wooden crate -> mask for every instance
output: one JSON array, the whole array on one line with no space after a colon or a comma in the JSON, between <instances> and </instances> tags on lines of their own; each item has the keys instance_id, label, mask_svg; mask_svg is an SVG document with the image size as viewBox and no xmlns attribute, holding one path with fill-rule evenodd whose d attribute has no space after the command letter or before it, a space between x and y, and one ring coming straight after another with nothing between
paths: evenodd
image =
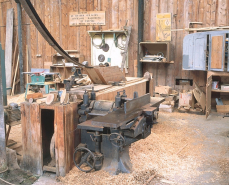
<instances>
[{"instance_id":1,"label":"wooden crate","mask_svg":"<svg viewBox=\"0 0 229 185\"><path fill-rule=\"evenodd\" d=\"M45 104L41 104L24 102L25 103L21 103L21 109L22 115L21 119L22 129L22 136L23 156L21 168L29 171L35 174L39 175L43 175L43 166L44 168L43 156L46 151L48 147L44 145L44 138L51 140L49 135L49 138L42 130L42 111L52 110L54 112L53 131L55 133L55 137L56 171L57 176L64 176L70 171L74 164L73 159L74 148L80 143L80 130L76 129L78 122L77 110L78 108L78 103L72 103L65 105L61 105L58 103L49 106Z\"/></svg>"},{"instance_id":2,"label":"wooden crate","mask_svg":"<svg viewBox=\"0 0 229 185\"><path fill-rule=\"evenodd\" d=\"M143 58L146 54L147 52L147 55L156 55L161 52L163 53L165 58L166 58L166 62L162 62L161 60L161 63L173 63L170 58L170 42L143 42L139 43L140 60L140 62L148 62L152 63L155 61L143 60ZM156 63L158 63L157 61Z\"/></svg>"}]
</instances>

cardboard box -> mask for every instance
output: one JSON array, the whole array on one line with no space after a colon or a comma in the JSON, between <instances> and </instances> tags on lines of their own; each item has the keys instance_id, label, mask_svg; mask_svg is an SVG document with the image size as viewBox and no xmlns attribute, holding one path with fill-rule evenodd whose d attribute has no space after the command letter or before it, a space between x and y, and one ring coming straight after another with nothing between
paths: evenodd
<instances>
[{"instance_id":1,"label":"cardboard box","mask_svg":"<svg viewBox=\"0 0 229 185\"><path fill-rule=\"evenodd\" d=\"M168 86L156 86L155 89L155 93L162 94L168 94L166 95L172 94L172 88Z\"/></svg>"},{"instance_id":2,"label":"cardboard box","mask_svg":"<svg viewBox=\"0 0 229 185\"><path fill-rule=\"evenodd\" d=\"M225 91L229 91L229 84L225 84L221 85L221 90Z\"/></svg>"},{"instance_id":3,"label":"cardboard box","mask_svg":"<svg viewBox=\"0 0 229 185\"><path fill-rule=\"evenodd\" d=\"M172 113L174 109L174 106L170 105L168 105L160 104L159 109L160 112L168 112Z\"/></svg>"},{"instance_id":4,"label":"cardboard box","mask_svg":"<svg viewBox=\"0 0 229 185\"><path fill-rule=\"evenodd\" d=\"M216 105L217 112L220 113L229 113L229 105Z\"/></svg>"},{"instance_id":5,"label":"cardboard box","mask_svg":"<svg viewBox=\"0 0 229 185\"><path fill-rule=\"evenodd\" d=\"M179 93L179 107L183 106L186 107L192 107L193 101L193 93L192 92L188 92L186 93Z\"/></svg>"}]
</instances>

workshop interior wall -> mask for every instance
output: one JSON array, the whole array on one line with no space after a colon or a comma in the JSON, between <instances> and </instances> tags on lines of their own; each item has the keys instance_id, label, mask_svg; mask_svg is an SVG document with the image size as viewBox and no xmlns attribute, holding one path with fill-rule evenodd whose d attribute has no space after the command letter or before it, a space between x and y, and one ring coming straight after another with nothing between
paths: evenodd
<instances>
[{"instance_id":1,"label":"workshop interior wall","mask_svg":"<svg viewBox=\"0 0 229 185\"><path fill-rule=\"evenodd\" d=\"M64 50L76 50L80 51L80 55L83 55L87 61L91 62L91 40L87 32L89 30L96 30L119 29L126 25L126 20L128 20L128 25L132 25L132 31L130 40L129 55L129 61L132 61L137 58L137 15L138 1L134 0L114 0L110 1L104 0L31 0L39 16L52 35ZM51 56L57 52L43 39L43 38L37 30L23 10L23 32L25 37L23 37L24 41L28 38L31 41L26 43L31 54L31 68L49 68L52 59ZM72 11L80 12L85 11L106 11L106 26L81 26L69 27L69 12ZM5 26L6 9L14 6L16 11L16 3L12 0L8 1L0 0L1 4L1 14L2 18L0 21L1 26ZM1 27L1 39L0 41L5 42L5 27ZM133 65L130 64L128 76L133 76ZM30 33L25 31L28 26ZM15 10L15 22L16 20L17 14ZM16 27L18 23L14 23Z\"/></svg>"},{"instance_id":2,"label":"workshop interior wall","mask_svg":"<svg viewBox=\"0 0 229 185\"><path fill-rule=\"evenodd\" d=\"M138 12L138 0L47 0L31 0L38 14L58 43L66 50L79 50L81 55L84 55L85 59L90 62L91 58L91 40L87 32L88 30L113 29L118 29L124 26L128 19L128 25L132 25L132 31L130 40L129 55L129 70L127 76L134 76L134 62L137 58L138 37L137 36L138 30L137 26ZM229 0L150 0L144 0L145 11L144 20L144 41L150 41L154 42L156 38L156 20L155 18L157 13L172 13L172 29L181 29L188 28L190 22L203 22L203 25L194 25L197 27L220 26L229 25ZM205 86L206 82L206 72L198 71L182 71L182 52L183 38L189 32L185 31L172 31L171 52L171 56L175 63L173 64L163 64L143 63L143 72L147 71L152 72L155 80L155 85L169 85L175 88L175 78L192 79L197 82L201 86ZM56 53L42 37L23 10L22 13L22 20L24 52L24 69L27 70L27 57L28 59L28 68L48 68L51 64L51 56ZM106 26L87 26L69 27L69 12L74 11L98 11L106 11ZM5 36L6 14L7 9L13 7L15 11L14 32L14 43L16 39L17 17L16 4L14 0L0 0L0 40L4 49L5 41ZM26 54L26 44L28 49L28 54Z\"/></svg>"},{"instance_id":3,"label":"workshop interior wall","mask_svg":"<svg viewBox=\"0 0 229 185\"><path fill-rule=\"evenodd\" d=\"M201 22L204 24L200 25L194 24L193 28L194 27L207 27L224 26L229 25L229 0L162 0L145 0L144 31L144 41L156 41L156 20L155 18L157 13L172 13L172 30L188 28L189 26L189 22ZM153 73L153 77L155 80L155 85L168 85L174 88L178 89L183 88L175 85L175 78L189 79L193 79L193 81L198 83L201 86L206 86L206 72L202 71L182 71L182 59L183 37L190 32L184 31L172 31L171 52L170 50L171 56L175 63L173 64L162 64L144 63L143 68L143 72L148 71Z\"/></svg>"}]
</instances>

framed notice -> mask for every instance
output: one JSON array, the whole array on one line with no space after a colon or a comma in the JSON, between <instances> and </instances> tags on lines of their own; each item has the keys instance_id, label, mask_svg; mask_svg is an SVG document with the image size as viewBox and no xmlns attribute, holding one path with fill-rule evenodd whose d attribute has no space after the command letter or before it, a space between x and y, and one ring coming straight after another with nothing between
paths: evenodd
<instances>
[{"instance_id":1,"label":"framed notice","mask_svg":"<svg viewBox=\"0 0 229 185\"><path fill-rule=\"evenodd\" d=\"M72 26L90 25L105 25L105 11L89 11L85 12L70 12L69 15L69 25Z\"/></svg>"},{"instance_id":2,"label":"framed notice","mask_svg":"<svg viewBox=\"0 0 229 185\"><path fill-rule=\"evenodd\" d=\"M156 41L171 41L171 13L159 13L161 14L157 14L156 19Z\"/></svg>"}]
</instances>

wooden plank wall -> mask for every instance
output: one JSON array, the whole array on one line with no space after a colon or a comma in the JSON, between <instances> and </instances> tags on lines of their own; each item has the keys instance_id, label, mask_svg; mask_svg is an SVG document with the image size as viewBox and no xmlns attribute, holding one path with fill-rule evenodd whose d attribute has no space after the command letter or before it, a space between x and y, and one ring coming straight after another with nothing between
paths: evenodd
<instances>
[{"instance_id":1,"label":"wooden plank wall","mask_svg":"<svg viewBox=\"0 0 229 185\"><path fill-rule=\"evenodd\" d=\"M229 19L228 21L229 13L229 0L162 0L145 0L145 8L144 23L145 21L144 30L144 41L155 41L156 39L155 33L156 33L155 25L156 23L155 17L156 13L172 13L172 29L179 29L188 28L190 22L203 22L203 26L195 25L194 27L222 26L229 25ZM201 86L206 86L206 72L198 71L182 71L182 54L183 40L184 36L189 33L185 31L172 31L171 52L171 56L175 63L173 64L153 64L145 63L143 66L143 72L148 71L153 73L153 77L156 85L167 85L171 86L175 89L175 79L178 78L188 79L192 79L197 82Z\"/></svg>"},{"instance_id":2,"label":"wooden plank wall","mask_svg":"<svg viewBox=\"0 0 229 185\"><path fill-rule=\"evenodd\" d=\"M90 62L91 58L91 47L90 38L86 31L90 30L111 29L116 29L124 26L127 19L129 25L133 26L130 42L129 53L129 72L126 76L134 76L134 62L137 58L137 54L138 40L137 36L138 0L47 0L31 0L42 20L53 36L62 47L67 50L79 50L86 60ZM202 27L209 26L222 26L229 25L229 0L144 0L145 9L144 16L144 41L155 41L156 37L156 20L155 18L157 13L172 13L172 29L178 29L187 28L190 22L203 22ZM186 78L198 81L200 86L204 86L206 81L206 72L190 71L182 71L182 45L184 36L189 33L185 31L172 31L171 56L174 60L176 64L154 64L144 63L143 68L143 72L148 71L152 73L155 80L155 85L169 85L175 88L175 78ZM49 46L36 29L23 10L22 22L23 26L24 52L25 51L28 44L29 54L29 60L32 68L49 68L51 61L51 56L57 52ZM89 26L69 27L68 23L69 11L96 11L98 10L106 11L106 26ZM14 33L14 37L16 37L17 22L16 3L12 0L0 0L0 41L4 48L5 38L6 12L8 8L14 8L15 12Z\"/></svg>"}]
</instances>

